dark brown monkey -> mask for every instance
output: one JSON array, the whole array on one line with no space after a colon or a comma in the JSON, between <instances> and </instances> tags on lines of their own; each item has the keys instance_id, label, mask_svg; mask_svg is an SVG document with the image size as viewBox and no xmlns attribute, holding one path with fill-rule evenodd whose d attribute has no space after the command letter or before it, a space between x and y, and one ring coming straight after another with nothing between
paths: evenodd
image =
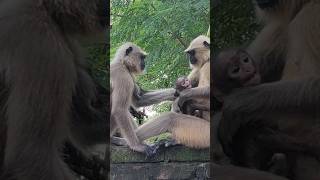
<instances>
[{"instance_id":1,"label":"dark brown monkey","mask_svg":"<svg viewBox=\"0 0 320 180\"><path fill-rule=\"evenodd\" d=\"M177 97L179 96L180 92L186 89L188 89L192 88L191 80L186 77L187 76L181 76L183 77L179 77L176 81L175 84L175 88L176 90L174 95ZM178 104L178 99L176 99L173 103L171 107L171 111L173 112L177 112L177 113L181 112L180 108ZM185 114L187 114L186 112Z\"/></svg>"},{"instance_id":2,"label":"dark brown monkey","mask_svg":"<svg viewBox=\"0 0 320 180\"><path fill-rule=\"evenodd\" d=\"M246 51L242 49L235 48L233 49L224 50L215 57L212 62L213 66L213 81L215 86L213 88L213 96L217 97L223 104L223 98L237 88L242 88L250 86L254 86L260 84L261 79L259 70L256 63L252 58ZM238 155L241 157L236 157L232 159L235 164L249 167L254 168L261 168L261 169L276 173L276 174L286 176L287 174L288 168L286 155L281 153L276 153L271 151L267 153L260 154L259 148L251 148L253 142L258 141L253 138L247 140L243 140L239 139L240 144L247 150L242 151L247 153L244 155ZM213 134L214 142L218 142L210 145L214 149L221 147L217 138L218 134ZM291 139L282 135L281 139L288 143ZM214 117L215 124L218 124L220 123L221 118ZM213 132L217 133L217 125L212 127L214 128ZM295 145L296 143L292 141L291 146ZM258 138L258 140L262 140L264 138ZM215 115L217 117L220 112ZM217 156L220 154L216 154L213 156ZM262 143L267 141L265 139ZM261 158L265 156L267 158ZM251 160L250 157L254 157Z\"/></svg>"},{"instance_id":3,"label":"dark brown monkey","mask_svg":"<svg viewBox=\"0 0 320 180\"><path fill-rule=\"evenodd\" d=\"M162 113L159 117L149 121L141 126L137 128L136 133L140 140L144 140L150 137L158 135L165 132L168 132L172 134L172 138L178 143L191 147L196 148L208 148L210 145L210 119L204 118L200 118L193 116L172 112ZM181 108L186 101L194 98L198 98L200 103L204 104L209 110L210 106L209 102L210 90L210 62L209 64L210 49L208 48L210 43L210 38L203 36L199 36L191 42L189 47L186 51L190 56L190 63L192 66L202 64L198 67L201 70L197 73L195 69L192 70L196 73L191 73L193 78L188 77L191 81L198 81L198 87L184 90L180 94L179 98L183 98L183 102L181 102ZM197 80L197 76L199 79Z\"/></svg>"},{"instance_id":4,"label":"dark brown monkey","mask_svg":"<svg viewBox=\"0 0 320 180\"><path fill-rule=\"evenodd\" d=\"M179 77L176 81L175 86L176 91L175 96L179 96L179 93L184 90L187 89L193 88L192 87L191 79L190 81L186 76L181 76L183 77Z\"/></svg>"},{"instance_id":5,"label":"dark brown monkey","mask_svg":"<svg viewBox=\"0 0 320 180\"><path fill-rule=\"evenodd\" d=\"M213 70L213 74L214 90L216 90L214 96L218 93L225 95L229 94L233 89L243 87L252 86L260 84L261 79L258 67L255 62L252 58L245 50L239 49L228 49L230 50L225 50L218 54L218 56L213 60L212 64Z\"/></svg>"},{"instance_id":6,"label":"dark brown monkey","mask_svg":"<svg viewBox=\"0 0 320 180\"><path fill-rule=\"evenodd\" d=\"M243 128L247 130L251 131L256 127L271 128L274 132L285 134L303 143L298 145L304 147L308 147L312 149L314 154L319 153L318 145L320 136L319 132L319 108L320 100L319 96L320 86L320 70L319 65L320 55L318 49L320 49L319 39L320 35L320 15L319 17L320 5L318 0L298 0L294 1L284 0L256 0L258 16L263 20L265 24L262 30L248 48L248 51L258 63L261 74L262 85L245 88L234 92L224 99L223 114L219 129L219 137L226 153L231 156L241 151L241 146L234 146L239 135L244 133ZM293 170L292 175L292 179L319 179L320 175L319 170L319 161L309 154L296 153L292 159L313 159L313 166L305 167L309 172L305 173L298 170L300 165L296 162L292 163ZM274 149L279 148L275 145L268 147ZM259 131L254 133L255 137L261 133ZM271 82L276 80L281 80L277 82Z\"/></svg>"},{"instance_id":7,"label":"dark brown monkey","mask_svg":"<svg viewBox=\"0 0 320 180\"><path fill-rule=\"evenodd\" d=\"M153 150L148 146L144 144L138 138L135 132L137 125L133 120L129 110L130 106L139 107L161 102L165 100L174 100L174 89L160 90L156 91L144 92L138 87L135 81L135 76L142 73L145 67L145 62L146 54L139 46L129 42L124 44L118 49L110 67L111 73L111 86L112 90L111 95L111 100L112 104L111 109L110 135L112 136L118 128L131 149L151 155Z\"/></svg>"},{"instance_id":8,"label":"dark brown monkey","mask_svg":"<svg viewBox=\"0 0 320 180\"><path fill-rule=\"evenodd\" d=\"M107 115L107 110L109 107L108 103L105 100L108 94L107 90L97 83L92 84L88 86L87 90L86 90L83 82L91 82L89 75L79 73L79 77L78 82L76 86L75 94L73 95L72 110L72 115L71 124L75 125L73 131L75 138L78 142L77 145L81 145L82 148L85 145L92 145L98 143L105 143L105 137L108 135L105 126ZM90 153L76 147L74 143L73 144L67 143L68 145L63 147L63 152L67 159L76 159L82 156L82 161L78 163L83 163L83 161L88 161L93 157L89 157ZM6 141L6 126L2 123L6 123L6 117L4 116L0 122L1 133L0 150L0 170L2 166ZM5 103L8 97L8 89L5 85L5 81L4 76L1 76L0 83L1 81L0 90L1 101L0 105L1 113L5 115ZM77 156L69 151L70 147L77 151ZM70 166L70 162L64 158ZM80 174L85 176L88 174L81 174L81 170ZM98 161L97 166L101 165Z\"/></svg>"},{"instance_id":9,"label":"dark brown monkey","mask_svg":"<svg viewBox=\"0 0 320 180\"><path fill-rule=\"evenodd\" d=\"M92 33L102 33L106 25L106 11L105 2L101 0L80 0L75 2L68 0L27 0L23 1L17 0L2 0L0 8L0 20L1 24L0 35L0 69L5 79L5 86L8 90L8 96L4 109L7 118L1 120L1 125L6 124L6 141L4 161L0 176L1 180L17 179L32 180L36 179L43 180L69 180L75 178L63 161L60 149L65 141L71 141L74 145L83 144L83 139L77 139L78 133L73 130L78 126L72 126L70 121L72 102L78 81L81 90L86 93L92 91L92 81L82 68L84 59L75 35L88 35ZM79 80L84 78L86 82Z\"/></svg>"},{"instance_id":10,"label":"dark brown monkey","mask_svg":"<svg viewBox=\"0 0 320 180\"><path fill-rule=\"evenodd\" d=\"M256 85L260 84L260 75L259 70L255 62L249 54L244 50L237 48L232 49L224 50L218 54L216 58L214 58L212 62L212 66L213 74L212 72L214 86L213 89L213 96L223 104L224 97L231 93L234 89L243 87ZM215 134L213 138L215 143L210 147L218 146L215 148L219 148L220 144L219 143L217 134ZM217 129L221 119L216 117L215 118L215 124L213 132L217 133ZM220 113L215 112L216 116L220 116Z\"/></svg>"},{"instance_id":11,"label":"dark brown monkey","mask_svg":"<svg viewBox=\"0 0 320 180\"><path fill-rule=\"evenodd\" d=\"M197 105L191 100L184 104L184 106L180 108L178 104L179 100L178 98L173 102L171 109L172 112L174 112L186 114L202 118L202 112L201 108L198 107L198 110L196 107ZM180 93L181 92L186 89L188 89L192 88L192 84L191 80L186 77L187 76L182 76L177 79L175 85L176 93L175 91L175 96L178 97ZM204 109L207 111L208 111L208 109Z\"/></svg>"},{"instance_id":12,"label":"dark brown monkey","mask_svg":"<svg viewBox=\"0 0 320 180\"><path fill-rule=\"evenodd\" d=\"M210 103L209 99L210 93L210 40L207 36L200 35L191 42L189 46L185 51L189 57L189 63L192 69L191 73L188 76L192 83L193 88L184 90L185 91L181 92L178 100L179 107L183 107L185 103L190 105L194 107L194 109L202 109L202 118L210 121Z\"/></svg>"}]
</instances>

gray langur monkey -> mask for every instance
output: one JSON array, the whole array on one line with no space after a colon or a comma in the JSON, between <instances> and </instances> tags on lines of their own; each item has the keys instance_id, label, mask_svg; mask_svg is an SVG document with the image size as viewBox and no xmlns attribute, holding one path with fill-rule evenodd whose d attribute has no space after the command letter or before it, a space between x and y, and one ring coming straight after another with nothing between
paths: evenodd
<instances>
[{"instance_id":1,"label":"gray langur monkey","mask_svg":"<svg viewBox=\"0 0 320 180\"><path fill-rule=\"evenodd\" d=\"M135 76L141 74L145 67L145 63L146 53L139 47L131 42L127 42L118 49L110 67L111 73L111 111L110 134L113 141L115 140L112 136L117 129L119 129L121 134L124 138L130 148L138 152L142 152L151 155L152 150L146 145L139 140L135 132L137 125L133 120L129 110L130 106L136 107L147 106L167 100L174 100L175 88L153 91L142 91L137 85L135 81Z\"/></svg>"},{"instance_id":2,"label":"gray langur monkey","mask_svg":"<svg viewBox=\"0 0 320 180\"><path fill-rule=\"evenodd\" d=\"M104 34L107 22L107 14L106 1L102 0L1 0L0 4L0 77L0 95L0 180L66 180L77 179L65 162L66 158L62 148L66 141L81 150L97 143L105 143L107 127L101 125L100 113L96 113L94 105L96 92L95 84L87 72L82 48L79 42L79 37L91 37L95 34ZM85 119L82 115L86 115L91 120ZM102 111L102 117L108 112Z\"/></svg>"},{"instance_id":3,"label":"gray langur monkey","mask_svg":"<svg viewBox=\"0 0 320 180\"><path fill-rule=\"evenodd\" d=\"M186 101L191 101L192 106L196 107L197 106L202 109L203 109L202 114L202 118L203 118L209 121L210 119L210 99L209 101L210 95L210 38L202 35L200 35L191 42L189 46L185 51L189 57L189 63L192 70L188 77L191 81L197 81L196 86L192 86L195 88L187 89L180 93L179 99L176 101L179 101L179 106L182 108ZM205 111L203 107L207 107Z\"/></svg>"}]
</instances>

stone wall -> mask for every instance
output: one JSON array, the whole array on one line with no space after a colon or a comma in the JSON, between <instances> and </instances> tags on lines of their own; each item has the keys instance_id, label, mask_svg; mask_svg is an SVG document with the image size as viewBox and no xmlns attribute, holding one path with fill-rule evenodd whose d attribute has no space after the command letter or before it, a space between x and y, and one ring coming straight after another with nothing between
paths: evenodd
<instances>
[{"instance_id":1,"label":"stone wall","mask_svg":"<svg viewBox=\"0 0 320 180\"><path fill-rule=\"evenodd\" d=\"M121 147L111 146L111 180L131 180L172 179L177 179L181 180L186 179L206 179L209 175L209 159L210 161L209 149L201 150L191 149L181 146L171 147L160 153L151 159L146 159L144 154L137 153L125 147Z\"/></svg>"}]
</instances>

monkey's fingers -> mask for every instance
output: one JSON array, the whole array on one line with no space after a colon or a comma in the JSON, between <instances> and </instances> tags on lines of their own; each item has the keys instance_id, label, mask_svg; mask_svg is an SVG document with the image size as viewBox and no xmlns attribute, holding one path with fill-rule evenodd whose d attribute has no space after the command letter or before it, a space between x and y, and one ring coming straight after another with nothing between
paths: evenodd
<instances>
[{"instance_id":1,"label":"monkey's fingers","mask_svg":"<svg viewBox=\"0 0 320 180\"><path fill-rule=\"evenodd\" d=\"M172 146L175 144L178 144L173 140L174 141L166 140L161 140L157 142L146 148L146 158L148 159L153 157L160 152L167 147Z\"/></svg>"},{"instance_id":2,"label":"monkey's fingers","mask_svg":"<svg viewBox=\"0 0 320 180\"><path fill-rule=\"evenodd\" d=\"M138 111L138 114L143 117L149 117L142 111Z\"/></svg>"},{"instance_id":3,"label":"monkey's fingers","mask_svg":"<svg viewBox=\"0 0 320 180\"><path fill-rule=\"evenodd\" d=\"M186 89L181 92L180 93L178 103L178 104L181 108L187 100L188 101L190 98L191 100L191 89Z\"/></svg>"},{"instance_id":4,"label":"monkey's fingers","mask_svg":"<svg viewBox=\"0 0 320 180\"><path fill-rule=\"evenodd\" d=\"M170 140L165 140L164 145L166 148L169 147L182 145L183 144L179 144L175 139L168 139Z\"/></svg>"}]
</instances>

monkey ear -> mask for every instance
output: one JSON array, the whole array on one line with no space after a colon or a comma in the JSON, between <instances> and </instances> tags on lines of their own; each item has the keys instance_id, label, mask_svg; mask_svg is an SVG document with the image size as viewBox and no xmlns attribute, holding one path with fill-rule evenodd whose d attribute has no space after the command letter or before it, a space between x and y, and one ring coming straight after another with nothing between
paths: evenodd
<instances>
[{"instance_id":1,"label":"monkey ear","mask_svg":"<svg viewBox=\"0 0 320 180\"><path fill-rule=\"evenodd\" d=\"M206 41L204 41L203 44L206 48L210 48L210 44Z\"/></svg>"},{"instance_id":2,"label":"monkey ear","mask_svg":"<svg viewBox=\"0 0 320 180\"><path fill-rule=\"evenodd\" d=\"M125 54L126 56L130 54L132 51L133 49L134 48L130 47L126 49L126 53Z\"/></svg>"}]
</instances>

